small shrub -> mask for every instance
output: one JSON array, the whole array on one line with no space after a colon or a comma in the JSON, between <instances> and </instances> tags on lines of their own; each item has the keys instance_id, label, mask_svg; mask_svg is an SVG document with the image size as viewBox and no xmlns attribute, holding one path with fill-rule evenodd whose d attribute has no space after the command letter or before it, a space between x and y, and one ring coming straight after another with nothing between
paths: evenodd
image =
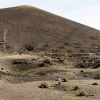
<instances>
[{"instance_id":1,"label":"small shrub","mask_svg":"<svg viewBox=\"0 0 100 100\"><path fill-rule=\"evenodd\" d=\"M40 64L39 62L38 67L44 67L45 65L43 62L41 63Z\"/></svg>"},{"instance_id":2,"label":"small shrub","mask_svg":"<svg viewBox=\"0 0 100 100\"><path fill-rule=\"evenodd\" d=\"M75 90L77 90L81 88L79 86L75 86L74 89Z\"/></svg>"},{"instance_id":3,"label":"small shrub","mask_svg":"<svg viewBox=\"0 0 100 100\"><path fill-rule=\"evenodd\" d=\"M25 45L27 44L19 46L19 50L22 51L27 51L25 50L29 51L32 51L33 49L34 48L30 45Z\"/></svg>"},{"instance_id":4,"label":"small shrub","mask_svg":"<svg viewBox=\"0 0 100 100\"><path fill-rule=\"evenodd\" d=\"M80 72L84 72L82 69Z\"/></svg>"},{"instance_id":5,"label":"small shrub","mask_svg":"<svg viewBox=\"0 0 100 100\"><path fill-rule=\"evenodd\" d=\"M68 79L66 78L64 78L62 82L68 82Z\"/></svg>"},{"instance_id":6,"label":"small shrub","mask_svg":"<svg viewBox=\"0 0 100 100\"><path fill-rule=\"evenodd\" d=\"M99 85L97 84L99 83L95 82L91 85Z\"/></svg>"},{"instance_id":7,"label":"small shrub","mask_svg":"<svg viewBox=\"0 0 100 100\"><path fill-rule=\"evenodd\" d=\"M89 94L85 91L81 91L78 96L89 96Z\"/></svg>"},{"instance_id":8,"label":"small shrub","mask_svg":"<svg viewBox=\"0 0 100 100\"><path fill-rule=\"evenodd\" d=\"M87 73L86 75L85 73L84 77L88 77Z\"/></svg>"},{"instance_id":9,"label":"small shrub","mask_svg":"<svg viewBox=\"0 0 100 100\"><path fill-rule=\"evenodd\" d=\"M59 80L58 85L61 85L63 83L60 81Z\"/></svg>"},{"instance_id":10,"label":"small shrub","mask_svg":"<svg viewBox=\"0 0 100 100\"><path fill-rule=\"evenodd\" d=\"M48 82L43 82L40 86L40 88L49 88L50 86Z\"/></svg>"},{"instance_id":11,"label":"small shrub","mask_svg":"<svg viewBox=\"0 0 100 100\"><path fill-rule=\"evenodd\" d=\"M61 79L59 78L57 78L56 81L61 81Z\"/></svg>"},{"instance_id":12,"label":"small shrub","mask_svg":"<svg viewBox=\"0 0 100 100\"><path fill-rule=\"evenodd\" d=\"M22 64L26 64L27 66L28 62L25 60L15 60L11 62L13 63L11 64L15 65Z\"/></svg>"},{"instance_id":13,"label":"small shrub","mask_svg":"<svg viewBox=\"0 0 100 100\"><path fill-rule=\"evenodd\" d=\"M91 96L95 96L92 94L88 95Z\"/></svg>"},{"instance_id":14,"label":"small shrub","mask_svg":"<svg viewBox=\"0 0 100 100\"><path fill-rule=\"evenodd\" d=\"M59 50L56 48L55 48L51 51L56 52Z\"/></svg>"},{"instance_id":15,"label":"small shrub","mask_svg":"<svg viewBox=\"0 0 100 100\"><path fill-rule=\"evenodd\" d=\"M89 38L95 40L100 38L100 36L92 36Z\"/></svg>"},{"instance_id":16,"label":"small shrub","mask_svg":"<svg viewBox=\"0 0 100 100\"><path fill-rule=\"evenodd\" d=\"M67 91L67 89L66 87L64 91Z\"/></svg>"},{"instance_id":17,"label":"small shrub","mask_svg":"<svg viewBox=\"0 0 100 100\"><path fill-rule=\"evenodd\" d=\"M1 70L4 70L4 68L1 68Z\"/></svg>"}]
</instances>

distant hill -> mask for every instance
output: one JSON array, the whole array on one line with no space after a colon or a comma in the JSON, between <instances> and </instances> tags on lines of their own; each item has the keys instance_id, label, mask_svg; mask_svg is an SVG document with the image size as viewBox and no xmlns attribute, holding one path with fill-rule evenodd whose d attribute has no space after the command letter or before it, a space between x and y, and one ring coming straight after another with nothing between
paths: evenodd
<instances>
[{"instance_id":1,"label":"distant hill","mask_svg":"<svg viewBox=\"0 0 100 100\"><path fill-rule=\"evenodd\" d=\"M6 52L12 52L17 51L20 46L23 45L30 45L33 47L33 51L36 52L41 52L39 51L48 52L65 52L72 53L70 52L77 53L82 52L80 53L87 52L100 52L100 31L92 28L70 20L53 14L34 7L26 5L22 5L24 6L19 6L10 8L0 9L0 50L3 51L3 43L5 39L5 44ZM2 36L7 35L4 37Z\"/></svg>"}]
</instances>

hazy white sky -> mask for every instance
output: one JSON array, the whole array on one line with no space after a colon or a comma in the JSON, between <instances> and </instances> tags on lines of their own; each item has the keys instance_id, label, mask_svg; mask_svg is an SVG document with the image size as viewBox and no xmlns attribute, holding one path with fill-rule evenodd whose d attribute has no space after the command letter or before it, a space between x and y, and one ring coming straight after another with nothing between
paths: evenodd
<instances>
[{"instance_id":1,"label":"hazy white sky","mask_svg":"<svg viewBox=\"0 0 100 100\"><path fill-rule=\"evenodd\" d=\"M0 0L0 8L13 7L13 6L24 5L29 5L37 7L53 13L64 17L75 21L81 23L82 23L89 26L93 27L100 30L100 0Z\"/></svg>"}]
</instances>

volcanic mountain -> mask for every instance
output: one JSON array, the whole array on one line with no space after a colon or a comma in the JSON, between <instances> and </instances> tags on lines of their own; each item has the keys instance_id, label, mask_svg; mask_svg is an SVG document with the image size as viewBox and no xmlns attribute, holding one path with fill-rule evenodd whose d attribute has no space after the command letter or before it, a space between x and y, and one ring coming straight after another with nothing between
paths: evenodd
<instances>
[{"instance_id":1,"label":"volcanic mountain","mask_svg":"<svg viewBox=\"0 0 100 100\"><path fill-rule=\"evenodd\" d=\"M48 52L69 52L67 53L71 52L75 53L84 52L100 52L100 31L87 26L81 24L70 20L53 14L37 8L31 6L25 5L21 6L13 7L10 8L0 9L0 51L3 51L5 46L6 50L6 52L12 52L17 51L20 46L23 45L29 45L33 47L33 51L36 52L41 52L39 51Z\"/></svg>"}]
</instances>

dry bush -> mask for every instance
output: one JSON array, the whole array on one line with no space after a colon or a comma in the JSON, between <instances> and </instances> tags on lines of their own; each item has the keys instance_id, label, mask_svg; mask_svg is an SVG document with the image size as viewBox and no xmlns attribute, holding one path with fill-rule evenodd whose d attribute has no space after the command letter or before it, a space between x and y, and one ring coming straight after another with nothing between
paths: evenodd
<instances>
[{"instance_id":1,"label":"dry bush","mask_svg":"<svg viewBox=\"0 0 100 100\"><path fill-rule=\"evenodd\" d=\"M59 80L58 85L61 85L63 83L60 81Z\"/></svg>"},{"instance_id":2,"label":"dry bush","mask_svg":"<svg viewBox=\"0 0 100 100\"><path fill-rule=\"evenodd\" d=\"M79 90L81 88L79 86L75 86L74 89L75 90Z\"/></svg>"},{"instance_id":3,"label":"dry bush","mask_svg":"<svg viewBox=\"0 0 100 100\"><path fill-rule=\"evenodd\" d=\"M34 48L30 45L23 44L25 45L22 45L18 47L19 51L32 51L33 49Z\"/></svg>"},{"instance_id":4,"label":"dry bush","mask_svg":"<svg viewBox=\"0 0 100 100\"><path fill-rule=\"evenodd\" d=\"M64 82L68 82L68 80L69 79L65 78L61 81Z\"/></svg>"},{"instance_id":5,"label":"dry bush","mask_svg":"<svg viewBox=\"0 0 100 100\"><path fill-rule=\"evenodd\" d=\"M85 91L84 90L82 91L77 95L80 96L89 96L89 94Z\"/></svg>"},{"instance_id":6,"label":"dry bush","mask_svg":"<svg viewBox=\"0 0 100 100\"><path fill-rule=\"evenodd\" d=\"M44 82L38 87L43 88L49 88L50 86L51 85L47 82Z\"/></svg>"},{"instance_id":7,"label":"dry bush","mask_svg":"<svg viewBox=\"0 0 100 100\"><path fill-rule=\"evenodd\" d=\"M61 81L61 79L59 78L57 78L56 81Z\"/></svg>"}]
</instances>

